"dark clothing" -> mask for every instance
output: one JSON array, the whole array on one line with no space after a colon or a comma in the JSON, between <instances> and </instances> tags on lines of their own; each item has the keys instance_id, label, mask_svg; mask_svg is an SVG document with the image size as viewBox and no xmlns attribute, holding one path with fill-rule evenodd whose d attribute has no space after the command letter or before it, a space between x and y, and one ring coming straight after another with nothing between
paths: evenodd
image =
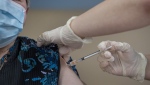
<instances>
[{"instance_id":1,"label":"dark clothing","mask_svg":"<svg viewBox=\"0 0 150 85\"><path fill-rule=\"evenodd\" d=\"M58 85L59 74L60 70L60 65L58 48L56 44L51 44L47 46L39 47L37 47L36 43L37 42L32 39L30 39L26 37L18 37L16 40L14 45L10 48L9 52L10 53L4 56L7 56L7 61L4 65L2 69L0 71L0 85ZM76 67L72 67L74 71L78 74L76 69L74 68Z\"/></svg>"}]
</instances>

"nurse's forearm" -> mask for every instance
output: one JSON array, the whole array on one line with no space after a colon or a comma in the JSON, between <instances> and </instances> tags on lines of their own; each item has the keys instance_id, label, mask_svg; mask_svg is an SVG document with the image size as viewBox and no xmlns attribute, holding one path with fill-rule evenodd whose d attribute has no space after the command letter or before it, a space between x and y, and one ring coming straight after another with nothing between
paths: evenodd
<instances>
[{"instance_id":1,"label":"nurse's forearm","mask_svg":"<svg viewBox=\"0 0 150 85\"><path fill-rule=\"evenodd\" d=\"M146 55L147 61L146 71L145 78L146 80L150 80L150 55L148 55L147 57Z\"/></svg>"},{"instance_id":2,"label":"nurse's forearm","mask_svg":"<svg viewBox=\"0 0 150 85\"><path fill-rule=\"evenodd\" d=\"M91 37L105 35L110 34L127 31L144 27L150 24L150 0L106 0L88 11L79 16L75 19L72 21L71 26L72 29L78 36L83 37Z\"/></svg>"}]
</instances>

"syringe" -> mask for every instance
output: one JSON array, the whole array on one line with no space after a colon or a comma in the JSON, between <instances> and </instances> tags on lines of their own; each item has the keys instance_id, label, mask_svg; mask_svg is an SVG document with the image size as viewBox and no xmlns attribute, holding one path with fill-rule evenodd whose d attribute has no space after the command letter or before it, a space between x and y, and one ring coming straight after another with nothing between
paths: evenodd
<instances>
[{"instance_id":1,"label":"syringe","mask_svg":"<svg viewBox=\"0 0 150 85\"><path fill-rule=\"evenodd\" d=\"M102 52L104 52L99 50L95 52L93 52L93 53L81 58L77 60L74 60L67 65L69 66L73 66L77 64L77 63L89 58ZM111 48L112 46L109 47L104 50L105 51Z\"/></svg>"}]
</instances>

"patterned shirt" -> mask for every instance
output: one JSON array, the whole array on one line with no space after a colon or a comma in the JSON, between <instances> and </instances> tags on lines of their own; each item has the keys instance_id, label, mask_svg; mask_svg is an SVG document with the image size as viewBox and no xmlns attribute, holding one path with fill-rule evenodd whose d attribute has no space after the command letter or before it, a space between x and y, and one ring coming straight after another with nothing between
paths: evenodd
<instances>
[{"instance_id":1,"label":"patterned shirt","mask_svg":"<svg viewBox=\"0 0 150 85\"><path fill-rule=\"evenodd\" d=\"M58 85L59 74L60 70L60 65L58 48L56 44L51 43L50 45L41 47L37 47L36 43L37 42L32 39L30 39L26 37L18 37L15 42L15 43L10 49L8 54L4 56L7 56L7 61L4 65L2 69L0 71L0 85ZM74 65L72 68L77 75L79 75L78 74L76 69ZM72 61L70 58L69 62Z\"/></svg>"}]
</instances>

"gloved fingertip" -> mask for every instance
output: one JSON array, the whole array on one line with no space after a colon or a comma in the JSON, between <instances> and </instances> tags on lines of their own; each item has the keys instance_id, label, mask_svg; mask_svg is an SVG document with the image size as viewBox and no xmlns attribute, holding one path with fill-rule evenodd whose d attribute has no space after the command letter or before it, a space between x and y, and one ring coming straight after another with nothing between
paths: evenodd
<instances>
[{"instance_id":1,"label":"gloved fingertip","mask_svg":"<svg viewBox=\"0 0 150 85\"><path fill-rule=\"evenodd\" d=\"M115 59L113 56L108 60L111 62L113 62Z\"/></svg>"},{"instance_id":2,"label":"gloved fingertip","mask_svg":"<svg viewBox=\"0 0 150 85\"><path fill-rule=\"evenodd\" d=\"M106 61L102 61L104 62L100 62L99 64L101 68L104 68L108 66L110 64Z\"/></svg>"},{"instance_id":3,"label":"gloved fingertip","mask_svg":"<svg viewBox=\"0 0 150 85\"><path fill-rule=\"evenodd\" d=\"M115 50L122 51L123 51L123 52L128 50L130 47L131 46L127 43L123 42L113 42L112 44L115 48Z\"/></svg>"},{"instance_id":4,"label":"gloved fingertip","mask_svg":"<svg viewBox=\"0 0 150 85\"><path fill-rule=\"evenodd\" d=\"M98 47L100 51L104 51L109 48L109 50L112 49L111 41L108 40L107 41L102 41L101 43L99 43ZM110 46L111 46L111 47ZM110 47L110 48L109 47Z\"/></svg>"},{"instance_id":5,"label":"gloved fingertip","mask_svg":"<svg viewBox=\"0 0 150 85\"><path fill-rule=\"evenodd\" d=\"M40 47L42 46L42 43L41 42L37 42L37 46Z\"/></svg>"},{"instance_id":6,"label":"gloved fingertip","mask_svg":"<svg viewBox=\"0 0 150 85\"><path fill-rule=\"evenodd\" d=\"M104 40L103 42L99 43L97 47L99 47L97 48L102 51L106 48L106 44Z\"/></svg>"},{"instance_id":7,"label":"gloved fingertip","mask_svg":"<svg viewBox=\"0 0 150 85\"><path fill-rule=\"evenodd\" d=\"M109 59L109 57L110 59L112 55L111 54L109 51L105 51L104 54L105 58Z\"/></svg>"},{"instance_id":8,"label":"gloved fingertip","mask_svg":"<svg viewBox=\"0 0 150 85\"><path fill-rule=\"evenodd\" d=\"M70 50L69 48L65 47L61 47L59 48L59 52L62 56L63 55L69 54Z\"/></svg>"},{"instance_id":9,"label":"gloved fingertip","mask_svg":"<svg viewBox=\"0 0 150 85\"><path fill-rule=\"evenodd\" d=\"M109 51L105 51L104 54L105 57L107 61L113 62L114 61L114 57L112 55Z\"/></svg>"}]
</instances>

